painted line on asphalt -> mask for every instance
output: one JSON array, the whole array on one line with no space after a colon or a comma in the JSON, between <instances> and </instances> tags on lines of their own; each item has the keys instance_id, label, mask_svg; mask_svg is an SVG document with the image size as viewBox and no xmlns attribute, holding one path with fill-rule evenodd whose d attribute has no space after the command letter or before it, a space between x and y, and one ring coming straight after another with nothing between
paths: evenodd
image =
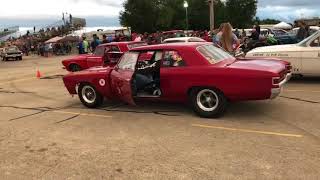
<instances>
[{"instance_id":1,"label":"painted line on asphalt","mask_svg":"<svg viewBox=\"0 0 320 180\"><path fill-rule=\"evenodd\" d=\"M1 83L0 84L1 85L5 85L16 82L26 81L34 79L37 79L34 77L30 78L26 78L13 80Z\"/></svg>"},{"instance_id":2,"label":"painted line on asphalt","mask_svg":"<svg viewBox=\"0 0 320 180\"><path fill-rule=\"evenodd\" d=\"M289 137L302 138L303 136L304 135L294 134L281 133L275 132L263 131L255 130L243 129L233 128L217 126L206 125L196 124L192 124L191 126L195 127L206 128L213 129L217 129L231 131L243 132L248 133L252 133L268 135L280 136Z\"/></svg>"},{"instance_id":3,"label":"painted line on asphalt","mask_svg":"<svg viewBox=\"0 0 320 180\"><path fill-rule=\"evenodd\" d=\"M47 112L52 112L56 113L65 114L76 115L83 116L96 117L111 118L114 116L103 115L95 114L81 113L66 111L54 110L56 111L49 111Z\"/></svg>"},{"instance_id":4,"label":"painted line on asphalt","mask_svg":"<svg viewBox=\"0 0 320 180\"><path fill-rule=\"evenodd\" d=\"M286 90L285 88L284 92L300 92L313 93L320 93L320 91L315 91L301 90Z\"/></svg>"}]
</instances>

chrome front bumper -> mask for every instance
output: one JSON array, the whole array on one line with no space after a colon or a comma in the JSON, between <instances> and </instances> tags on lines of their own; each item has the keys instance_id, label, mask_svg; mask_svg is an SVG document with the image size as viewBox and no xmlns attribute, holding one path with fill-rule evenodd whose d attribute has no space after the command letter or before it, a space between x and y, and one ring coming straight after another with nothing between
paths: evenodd
<instances>
[{"instance_id":1,"label":"chrome front bumper","mask_svg":"<svg viewBox=\"0 0 320 180\"><path fill-rule=\"evenodd\" d=\"M291 79L292 75L292 73L288 73L290 74L287 74L285 79L281 82L279 84L279 88L272 88L271 90L271 94L270 99L274 99L276 98L281 94L283 86Z\"/></svg>"},{"instance_id":2,"label":"chrome front bumper","mask_svg":"<svg viewBox=\"0 0 320 180\"><path fill-rule=\"evenodd\" d=\"M21 57L23 55L19 54L11 54L13 55L9 55L3 56L7 58L12 58Z\"/></svg>"}]
</instances>

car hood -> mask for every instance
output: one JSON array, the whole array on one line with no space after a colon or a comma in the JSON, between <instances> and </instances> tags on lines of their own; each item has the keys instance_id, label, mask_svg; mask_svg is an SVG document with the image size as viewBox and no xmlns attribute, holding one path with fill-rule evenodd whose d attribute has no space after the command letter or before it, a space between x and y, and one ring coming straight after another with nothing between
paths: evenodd
<instances>
[{"instance_id":1,"label":"car hood","mask_svg":"<svg viewBox=\"0 0 320 180\"><path fill-rule=\"evenodd\" d=\"M256 53L273 52L289 51L292 50L298 46L299 45L293 44L289 44L291 45L282 45L268 46L256 48L248 52L248 54Z\"/></svg>"},{"instance_id":2,"label":"car hood","mask_svg":"<svg viewBox=\"0 0 320 180\"><path fill-rule=\"evenodd\" d=\"M278 73L284 70L285 68L285 63L282 61L277 60L261 59L244 59L240 60L237 60L232 63L231 63L227 66L230 68L248 70L267 71L267 72Z\"/></svg>"}]
</instances>

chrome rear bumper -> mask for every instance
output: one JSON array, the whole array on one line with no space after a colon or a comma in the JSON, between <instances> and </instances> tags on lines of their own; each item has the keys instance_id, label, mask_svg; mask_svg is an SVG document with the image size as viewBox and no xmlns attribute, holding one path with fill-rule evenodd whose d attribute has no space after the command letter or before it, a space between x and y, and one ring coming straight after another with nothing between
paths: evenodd
<instances>
[{"instance_id":1,"label":"chrome rear bumper","mask_svg":"<svg viewBox=\"0 0 320 180\"><path fill-rule=\"evenodd\" d=\"M279 83L279 88L272 88L271 90L271 94L270 99L274 99L276 98L281 94L283 86L291 79L292 75L292 73L288 73L286 76L286 77L283 81Z\"/></svg>"}]
</instances>

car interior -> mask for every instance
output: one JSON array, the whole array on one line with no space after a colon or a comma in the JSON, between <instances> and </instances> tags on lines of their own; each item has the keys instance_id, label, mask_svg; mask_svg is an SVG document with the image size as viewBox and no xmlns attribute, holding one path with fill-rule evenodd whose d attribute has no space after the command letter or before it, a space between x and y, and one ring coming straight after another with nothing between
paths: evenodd
<instances>
[{"instance_id":1,"label":"car interior","mask_svg":"<svg viewBox=\"0 0 320 180\"><path fill-rule=\"evenodd\" d=\"M133 76L133 84L132 82L133 96L136 97L160 97L162 94L160 87L160 70L162 55L163 53L160 51L150 51L146 52L143 52L139 54L139 56L136 67L136 70Z\"/></svg>"},{"instance_id":2,"label":"car interior","mask_svg":"<svg viewBox=\"0 0 320 180\"><path fill-rule=\"evenodd\" d=\"M104 64L106 65L113 64L117 64L118 60L119 61L123 54L124 53L120 52L119 48L115 46L110 46L112 47L106 47L104 51L104 57L103 55Z\"/></svg>"},{"instance_id":3,"label":"car interior","mask_svg":"<svg viewBox=\"0 0 320 180\"><path fill-rule=\"evenodd\" d=\"M310 46L313 47L320 47L320 36L318 37L314 40L311 42Z\"/></svg>"}]
</instances>

